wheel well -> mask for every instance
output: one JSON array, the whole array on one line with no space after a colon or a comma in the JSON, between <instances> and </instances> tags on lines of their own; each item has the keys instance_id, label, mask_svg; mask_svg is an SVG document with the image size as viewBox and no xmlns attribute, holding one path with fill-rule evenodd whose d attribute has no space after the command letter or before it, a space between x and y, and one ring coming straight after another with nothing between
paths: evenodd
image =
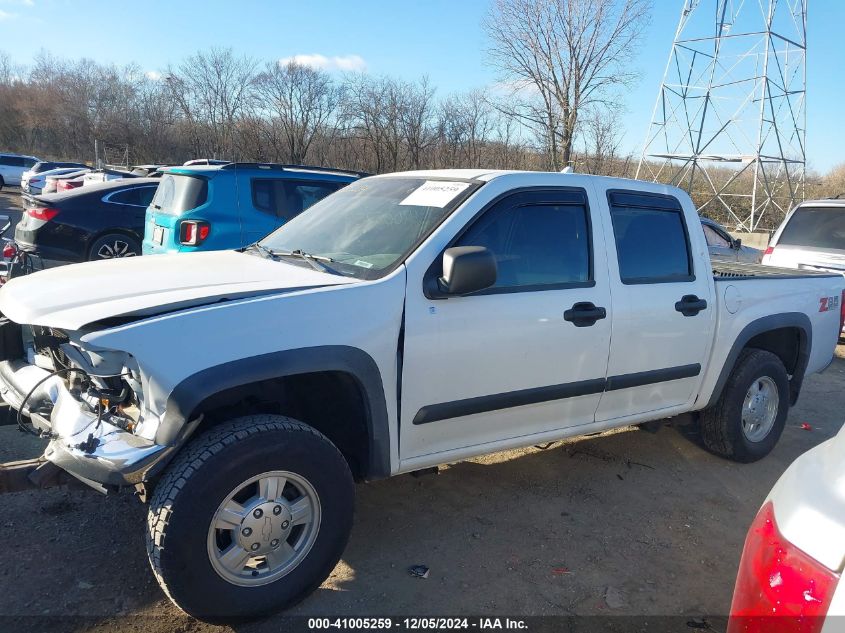
<instances>
[{"instance_id":1,"label":"wheel well","mask_svg":"<svg viewBox=\"0 0 845 633\"><path fill-rule=\"evenodd\" d=\"M797 401L800 392L809 355L806 331L799 327L784 327L767 331L756 335L749 340L745 347L765 350L774 354L782 361L790 378L790 404L794 405Z\"/></svg>"},{"instance_id":2,"label":"wheel well","mask_svg":"<svg viewBox=\"0 0 845 633\"><path fill-rule=\"evenodd\" d=\"M759 349L771 352L781 360L791 377L798 368L804 336L803 330L797 327L785 327L764 332L756 335L747 342L746 347Z\"/></svg>"},{"instance_id":3,"label":"wheel well","mask_svg":"<svg viewBox=\"0 0 845 633\"><path fill-rule=\"evenodd\" d=\"M275 378L227 389L201 401L189 418L194 420L200 413L206 417L201 425L205 428L236 417L259 413L268 413L288 416L310 425L328 437L344 456L356 481L366 477L369 463L368 410L362 386L351 374L341 371L320 371Z\"/></svg>"}]
</instances>

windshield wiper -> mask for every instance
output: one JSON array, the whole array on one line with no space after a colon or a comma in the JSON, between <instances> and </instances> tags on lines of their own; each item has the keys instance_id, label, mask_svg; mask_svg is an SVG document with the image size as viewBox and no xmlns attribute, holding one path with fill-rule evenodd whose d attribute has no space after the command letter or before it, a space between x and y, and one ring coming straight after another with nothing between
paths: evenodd
<instances>
[{"instance_id":1,"label":"windshield wiper","mask_svg":"<svg viewBox=\"0 0 845 633\"><path fill-rule=\"evenodd\" d=\"M271 251L273 255L280 256L297 257L307 262L311 267L320 272L326 272L335 274L339 274L337 271L327 266L323 262L334 262L332 258L325 256L310 254L300 249L296 249L291 251Z\"/></svg>"},{"instance_id":2,"label":"windshield wiper","mask_svg":"<svg viewBox=\"0 0 845 633\"><path fill-rule=\"evenodd\" d=\"M270 249L263 245L259 243L253 243L246 248L249 249L254 249L258 251L264 258L276 260L275 253Z\"/></svg>"}]
</instances>

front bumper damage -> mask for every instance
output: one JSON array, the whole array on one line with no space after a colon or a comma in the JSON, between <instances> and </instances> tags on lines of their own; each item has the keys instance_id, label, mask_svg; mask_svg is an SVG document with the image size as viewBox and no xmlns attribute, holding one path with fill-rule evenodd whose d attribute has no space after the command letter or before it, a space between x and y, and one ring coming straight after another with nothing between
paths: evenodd
<instances>
[{"instance_id":1,"label":"front bumper damage","mask_svg":"<svg viewBox=\"0 0 845 633\"><path fill-rule=\"evenodd\" d=\"M110 423L89 410L70 391L60 376L48 377L51 371L19 359L0 362L0 397L15 410L19 410L27 394L35 388L23 412L35 428L49 441L41 461L51 464L82 482L101 491L116 487L136 485L145 481L150 468L169 452L168 448ZM20 477L0 475L0 480L21 481Z\"/></svg>"}]
</instances>

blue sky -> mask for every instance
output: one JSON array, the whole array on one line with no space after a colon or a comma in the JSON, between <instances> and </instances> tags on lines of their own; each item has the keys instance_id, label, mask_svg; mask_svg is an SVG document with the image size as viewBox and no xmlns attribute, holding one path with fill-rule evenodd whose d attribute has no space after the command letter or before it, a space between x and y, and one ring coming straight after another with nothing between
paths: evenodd
<instances>
[{"instance_id":1,"label":"blue sky","mask_svg":"<svg viewBox=\"0 0 845 633\"><path fill-rule=\"evenodd\" d=\"M41 48L61 57L89 57L98 61L122 64L136 61L144 70L157 71L196 51L215 45L233 48L237 52L265 60L316 54L322 63L412 79L428 74L440 95L493 84L498 76L485 62L486 40L479 24L490 0L430 0L424 2L393 0L283 0L260 2L256 0L150 0L140 3L56 0L0 0L0 47L22 63L28 63ZM843 25L845 21L844 0L811 0L809 11L808 104L808 158L810 167L822 172L845 160L845 125L840 118L845 99ZM642 78L625 97L623 150L638 153L647 128L676 27L683 0L654 0L654 13L637 62Z\"/></svg>"}]
</instances>

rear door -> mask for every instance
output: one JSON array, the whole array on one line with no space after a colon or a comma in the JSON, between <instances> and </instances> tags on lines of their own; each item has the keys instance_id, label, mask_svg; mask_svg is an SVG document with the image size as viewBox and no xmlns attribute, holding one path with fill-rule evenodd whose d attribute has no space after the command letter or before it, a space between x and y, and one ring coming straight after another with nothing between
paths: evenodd
<instances>
[{"instance_id":1,"label":"rear door","mask_svg":"<svg viewBox=\"0 0 845 633\"><path fill-rule=\"evenodd\" d=\"M317 201L339 189L344 183L328 182L313 180L295 180L287 178L252 178L250 183L252 207L254 211L244 223L244 233L247 244L257 241L299 214Z\"/></svg>"},{"instance_id":2,"label":"rear door","mask_svg":"<svg viewBox=\"0 0 845 633\"><path fill-rule=\"evenodd\" d=\"M694 398L701 379L701 365L710 348L715 306L711 305L712 273L697 214L691 208L686 214L679 199L671 195L623 190L610 190L604 198L603 211L609 215L615 247L608 248L614 310L612 318L613 331L609 357L607 387L598 408L595 420L604 421L684 405Z\"/></svg>"},{"instance_id":3,"label":"rear door","mask_svg":"<svg viewBox=\"0 0 845 633\"><path fill-rule=\"evenodd\" d=\"M400 458L419 467L480 452L479 445L498 446L519 444L524 438L592 422L603 389L610 338L610 294L604 255L605 245L601 224L592 222L586 191L575 186L511 191L489 203L478 215L466 217L464 232L451 238L450 246L485 246L496 256L499 277L493 287L468 296L434 300L426 297L418 268L429 269L425 276L438 274L442 251L438 249L410 269L405 314L401 412ZM473 209L461 209L463 213L474 214Z\"/></svg>"},{"instance_id":4,"label":"rear door","mask_svg":"<svg viewBox=\"0 0 845 633\"><path fill-rule=\"evenodd\" d=\"M130 230L143 240L145 213L155 194L158 184L136 186L115 192L104 197L103 201L107 203L106 210L108 214L106 221L110 223L109 228L124 228Z\"/></svg>"}]
</instances>

